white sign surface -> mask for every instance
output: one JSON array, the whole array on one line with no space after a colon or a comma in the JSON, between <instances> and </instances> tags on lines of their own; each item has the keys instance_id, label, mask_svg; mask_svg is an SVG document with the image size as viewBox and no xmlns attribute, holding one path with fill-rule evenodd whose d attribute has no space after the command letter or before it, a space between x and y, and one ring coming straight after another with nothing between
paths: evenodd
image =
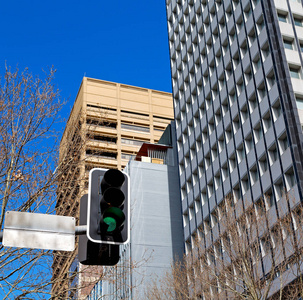
<instances>
[{"instance_id":1,"label":"white sign surface","mask_svg":"<svg viewBox=\"0 0 303 300\"><path fill-rule=\"evenodd\" d=\"M9 247L44 249L63 251L73 251L75 247L75 218L71 217L23 212L18 212L10 211L5 213L5 219L3 235L3 245Z\"/></svg>"}]
</instances>

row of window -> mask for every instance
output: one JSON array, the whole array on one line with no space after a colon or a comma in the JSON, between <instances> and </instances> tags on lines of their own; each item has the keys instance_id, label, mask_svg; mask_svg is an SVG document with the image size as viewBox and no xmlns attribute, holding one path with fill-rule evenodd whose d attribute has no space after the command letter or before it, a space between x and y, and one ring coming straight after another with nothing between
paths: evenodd
<instances>
[{"instance_id":1,"label":"row of window","mask_svg":"<svg viewBox=\"0 0 303 300\"><path fill-rule=\"evenodd\" d=\"M92 133L87 135L88 139L98 141L107 143L112 144L116 144L117 142L117 137L106 136L102 135L97 135ZM144 142L148 142L148 140L145 141L133 139L123 138L121 138L121 143L124 144L137 146L141 146Z\"/></svg>"},{"instance_id":2,"label":"row of window","mask_svg":"<svg viewBox=\"0 0 303 300\"><path fill-rule=\"evenodd\" d=\"M86 122L90 125L94 125L103 127L116 128L117 128L117 123L107 121L103 121L99 119L87 118ZM145 132L150 132L150 128L146 126L137 125L133 124L125 123L121 123L121 129L134 131Z\"/></svg>"},{"instance_id":3,"label":"row of window","mask_svg":"<svg viewBox=\"0 0 303 300\"><path fill-rule=\"evenodd\" d=\"M149 127L142 126L136 125L131 124L121 123L121 129L123 129L135 131L146 132L150 132L150 131Z\"/></svg>"},{"instance_id":4,"label":"row of window","mask_svg":"<svg viewBox=\"0 0 303 300\"><path fill-rule=\"evenodd\" d=\"M203 31L199 32L198 39L191 41L190 39L190 45L187 46L186 54L182 58L183 62L182 65L177 66L179 70L178 73L173 74L173 78L178 79L184 70L184 66L183 64L190 60L199 44L201 49L196 61L195 60L195 64L202 64L204 60L205 60L209 53L213 51L213 46L218 38L218 28L214 28L212 34L208 37L215 37L214 43L210 40L205 40L205 45L204 42ZM260 33L264 26L263 16L260 16L260 18L257 22L257 33L253 26L248 35L248 39L244 40L242 45L240 45L240 52L235 52L233 59L233 63L232 65L235 70L236 67L247 52L249 47L253 44L256 39L257 35ZM228 32L229 36L225 40L221 41L222 47L218 47L217 51L218 51L212 61L209 62L210 70L210 76L222 60L223 56L229 51L230 46L236 39L236 35L235 24ZM182 49L185 48L185 41L184 43L181 38L181 49L177 44L175 47L176 52L172 54L172 64L174 64L177 59L177 57L181 55ZM264 47L264 56L268 56L268 46L266 50ZM222 28L226 28L226 23L222 24ZM202 76L208 76L208 72ZM171 42L171 48L173 47L173 43ZM179 41L176 38L175 41ZM214 34L215 31L217 34ZM190 33L187 35L190 36ZM197 70L197 67L194 68Z\"/></svg>"},{"instance_id":5,"label":"row of window","mask_svg":"<svg viewBox=\"0 0 303 300\"><path fill-rule=\"evenodd\" d=\"M286 184L286 188L285 190L281 177L273 186L273 187L266 191L263 198L256 201L255 206L257 214L261 217L265 212L267 210L274 206L275 202L280 200L295 184L295 179L293 169L290 169L284 176ZM207 234L211 232L212 228L214 228L225 213L225 201L222 201L212 213L204 219L204 233ZM208 198L206 190L203 190L201 194L201 202L200 198L196 198L193 204L189 207L187 212L183 214L183 223L184 227L188 225L190 220L199 212L206 203ZM229 206L234 206L238 199L241 199L240 184L236 185L232 192L232 196L229 200ZM249 189L248 178L241 179L241 185L243 189L243 195ZM253 175L256 176L254 180L258 179L257 175ZM184 189L181 190L184 192Z\"/></svg>"},{"instance_id":6,"label":"row of window","mask_svg":"<svg viewBox=\"0 0 303 300\"><path fill-rule=\"evenodd\" d=\"M206 251L214 257L209 257L209 263L215 263L214 258L220 258L226 250L232 249L233 245L237 243L237 239L244 239L243 242L246 242L246 238L250 239L254 237L255 241L250 241L252 262L256 262L259 254L263 257L270 253L271 248L273 250L282 244L290 249L294 246L295 241L291 239L286 239L296 231L300 231L299 236L303 233L302 220L303 213L302 208L298 207L289 214L283 217L280 222L275 224L275 217L264 202L269 200L270 196L266 196L265 199L262 199L246 210L244 214L233 220L234 216L233 212L235 204L228 199L222 202L212 214L204 220L202 224L198 227L196 232L187 241L187 252L193 250L198 243L202 253L206 247L205 240L209 238L209 235L213 228L219 223L221 224L220 230L230 229L225 232L221 232L220 235L216 234L216 239L211 247ZM269 226L265 224L271 224L269 232L262 235L262 230L260 231L261 235L258 239L255 231L258 223L261 227ZM301 243L301 241L296 242Z\"/></svg>"},{"instance_id":7,"label":"row of window","mask_svg":"<svg viewBox=\"0 0 303 300\"><path fill-rule=\"evenodd\" d=\"M240 95L244 88L252 78L253 73L255 74L258 70L262 64L261 59L265 61L269 53L268 44L265 44L261 52L261 58L258 54L253 59L252 65L249 65L244 71L244 76L237 79L236 89L229 91L231 102L234 103L235 97ZM225 73L219 74L219 78L218 82L214 84L211 91L205 96L206 100L206 105L219 94L219 91L226 86L226 82L229 78L233 76L233 72L237 67L240 62L239 55L237 51L231 63L228 64L225 68ZM205 68L201 82L202 83L198 82L197 89L197 95L195 95L193 90L191 96L193 102L195 97L203 92L203 86L205 87L208 83L212 74L216 72L216 67L210 63L209 68ZM191 84L191 81L186 81L186 77L183 83L185 85L179 87L179 98L182 98L182 93L188 89ZM269 75L266 82L269 88L274 84L274 75ZM195 67L198 74L201 70L201 66L197 65ZM260 92L265 95L265 88L259 87ZM177 83L176 79L173 79L173 83L176 84ZM178 73L183 74L185 72L178 71ZM191 77L195 78L198 76L193 76ZM188 102L188 106L192 105ZM186 113L188 110L186 108ZM184 112L185 114L185 107Z\"/></svg>"},{"instance_id":8,"label":"row of window","mask_svg":"<svg viewBox=\"0 0 303 300\"><path fill-rule=\"evenodd\" d=\"M238 164L242 161L240 153L247 154L252 150L254 144L256 144L262 139L264 134L268 131L279 117L281 113L281 107L279 101L276 101L275 106L272 107L271 112L269 110L265 113L260 121L254 127L251 133L246 136L243 143L236 149ZM205 167L205 171L210 165L210 163L214 161L236 134L241 127L241 124L244 124L249 117L248 109L247 105L240 110L240 116L236 115L232 122L225 123L225 132L217 137L217 142L211 146L210 151L204 153ZM222 119L219 113L215 115L215 117L211 118L205 128L202 128L202 135L196 137L196 141L188 153L185 153L184 160L180 162L180 173L182 174L184 170L190 163L194 159L196 154L201 148L208 149L208 147L201 146L208 143L210 137L216 129ZM193 126L200 126L199 120L194 120L193 125L189 125L185 132L180 136L177 142L177 148L179 152L188 142L188 137L193 134ZM283 143L287 144L287 139L283 135ZM280 151L282 151L281 147Z\"/></svg>"},{"instance_id":9,"label":"row of window","mask_svg":"<svg viewBox=\"0 0 303 300\"><path fill-rule=\"evenodd\" d=\"M225 123L226 139L227 144L233 135L239 130L241 124L245 123L249 116L258 106L258 100L260 103L267 94L265 85L262 84L258 87L256 95L254 92L250 97L248 103L241 107L240 114L235 116L232 121L231 125ZM229 108L235 103L237 98L235 89L229 93L229 97L222 100L221 105L215 112L214 116L209 117L207 127L202 128L202 142L205 143L212 133L222 120L222 119L230 110ZM201 120L206 117L207 111L211 109L213 105L211 99L206 98L195 115L194 114L193 122L189 124L189 126L183 129L183 133L178 140L180 145L186 143L188 138L193 132L195 127L202 123ZM264 132L267 132L273 122L276 121L281 113L281 107L278 100L273 107L271 113L269 111L263 115L262 122ZM187 103L182 108L176 119L176 124L177 128L181 126L181 122L184 120L191 109L191 103ZM275 81L273 74L272 77L267 77L268 88L270 89ZM257 141L258 139L258 129L262 127L261 123L254 128ZM273 121L270 119L272 114ZM194 95L190 97L193 99ZM198 136L197 139L199 141Z\"/></svg>"},{"instance_id":10,"label":"row of window","mask_svg":"<svg viewBox=\"0 0 303 300\"><path fill-rule=\"evenodd\" d=\"M250 167L249 171L243 175L240 182L233 188L233 194L237 199L249 191L250 187L254 186L265 173L268 169L269 165L273 165L278 159L278 152L276 148L273 148L268 151L268 156L264 155L258 159L257 163ZM221 187L223 182L229 179L231 173L235 170L237 165L235 157L232 157L215 175L207 184L204 188L202 185L201 199L197 197L196 202L202 201L202 206L206 204L209 198ZM184 200L191 191L193 187L197 184L201 177L205 175L204 166L198 168L198 173L193 173L191 180L188 180L181 190L181 199ZM295 179L293 169L291 168L284 174L285 190L288 191L295 185ZM276 199L281 199L283 189L282 178L276 182L274 191ZM242 150L240 155L244 156Z\"/></svg>"},{"instance_id":11,"label":"row of window","mask_svg":"<svg viewBox=\"0 0 303 300\"><path fill-rule=\"evenodd\" d=\"M278 20L285 23L291 23L290 16L287 12L279 12L277 14L278 16ZM299 16L293 16L293 19L295 26L303 27L303 17Z\"/></svg>"},{"instance_id":12,"label":"row of window","mask_svg":"<svg viewBox=\"0 0 303 300\"><path fill-rule=\"evenodd\" d=\"M114 152L100 151L89 149L86 150L86 155L91 156L96 156L101 158L117 160L117 153ZM121 155L121 159L128 160L132 159L135 155L134 153L126 153L122 152ZM94 167L92 166L86 166L86 171L88 171Z\"/></svg>"},{"instance_id":13,"label":"row of window","mask_svg":"<svg viewBox=\"0 0 303 300\"><path fill-rule=\"evenodd\" d=\"M209 10L208 11L206 22L211 23L215 17L215 13L219 11L222 5L222 1L214 1L212 6L210 6L208 1L202 0L200 5L198 1L196 3L189 1L190 2L184 1L181 3L176 3L172 8L172 13L168 17L168 21L170 25L177 23L177 22L184 23L189 19L190 23L195 23L195 22L205 10ZM241 1L237 0L233 0L230 2L225 2L225 11L228 18L231 16L232 10L235 11ZM244 9L245 17L251 13L251 9L249 3ZM252 9L255 9L260 0L252 0Z\"/></svg>"}]
</instances>

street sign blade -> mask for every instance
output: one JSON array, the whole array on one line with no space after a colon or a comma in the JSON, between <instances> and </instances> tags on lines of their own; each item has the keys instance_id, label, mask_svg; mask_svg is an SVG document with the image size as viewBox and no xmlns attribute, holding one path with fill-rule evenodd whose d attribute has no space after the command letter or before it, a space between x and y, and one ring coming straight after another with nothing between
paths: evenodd
<instances>
[{"instance_id":1,"label":"street sign blade","mask_svg":"<svg viewBox=\"0 0 303 300\"><path fill-rule=\"evenodd\" d=\"M18 212L11 211L7 212L6 211L3 235L3 245L9 247L29 248L40 249L45 249L61 251L73 251L75 247L75 218L71 217L63 216L40 214L24 212Z\"/></svg>"}]
</instances>

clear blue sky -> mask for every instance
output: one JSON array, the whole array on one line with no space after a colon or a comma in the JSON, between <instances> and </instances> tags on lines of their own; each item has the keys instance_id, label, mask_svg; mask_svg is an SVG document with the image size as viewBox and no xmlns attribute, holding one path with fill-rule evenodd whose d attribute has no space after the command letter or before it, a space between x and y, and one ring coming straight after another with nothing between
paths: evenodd
<instances>
[{"instance_id":1,"label":"clear blue sky","mask_svg":"<svg viewBox=\"0 0 303 300\"><path fill-rule=\"evenodd\" d=\"M84 76L171 92L171 82L165 4L165 0L143 0L121 1L89 0L85 1L57 0L48 1L34 0L27 1L21 0L10 0L1 2L0 17L0 35L1 39L0 56L0 73L3 73L5 62L12 67L18 65L20 69L27 67L33 74L39 74L41 70L53 65L57 69L56 78L56 83L61 91L62 98L70 99L63 112L63 117L67 117L74 101L83 76Z\"/></svg>"}]
</instances>

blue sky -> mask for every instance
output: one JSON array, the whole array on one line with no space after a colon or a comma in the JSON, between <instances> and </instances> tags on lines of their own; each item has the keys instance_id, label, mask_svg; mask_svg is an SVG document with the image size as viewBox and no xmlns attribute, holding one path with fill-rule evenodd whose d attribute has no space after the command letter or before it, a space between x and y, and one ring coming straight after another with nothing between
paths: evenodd
<instances>
[{"instance_id":1,"label":"blue sky","mask_svg":"<svg viewBox=\"0 0 303 300\"><path fill-rule=\"evenodd\" d=\"M41 70L53 65L57 69L56 78L56 83L61 91L62 98L69 99L63 112L63 117L67 118L75 98L83 76L90 77L127 84L171 92L171 82L165 6L165 0L143 0L121 1L89 0L85 1L57 0L48 1L34 0L10 0L1 2L0 17L0 35L1 39L0 56L0 73L3 74L5 62L14 68L17 64L21 70L27 66L33 74L40 74Z\"/></svg>"}]
</instances>

